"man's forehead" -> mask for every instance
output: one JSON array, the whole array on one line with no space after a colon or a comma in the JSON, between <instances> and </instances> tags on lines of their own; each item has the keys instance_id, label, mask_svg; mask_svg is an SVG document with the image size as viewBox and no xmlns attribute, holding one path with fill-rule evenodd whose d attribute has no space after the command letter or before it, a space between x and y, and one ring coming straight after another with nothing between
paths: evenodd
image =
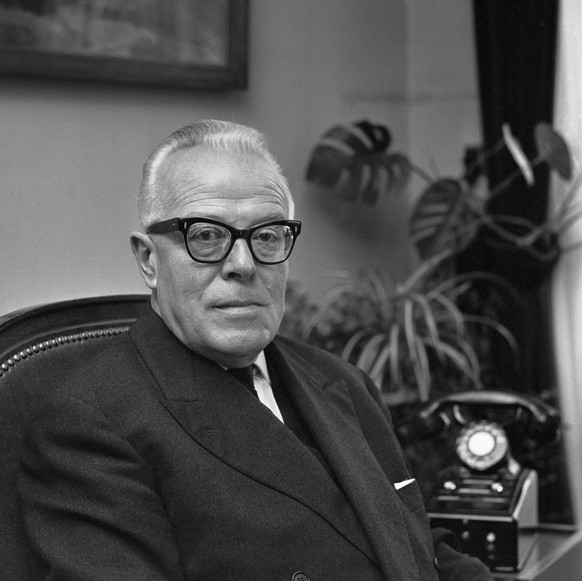
<instances>
[{"instance_id":1,"label":"man's forehead","mask_svg":"<svg viewBox=\"0 0 582 581\"><path fill-rule=\"evenodd\" d=\"M269 161L254 155L211 151L200 148L175 151L167 161L161 184L167 198L170 213L176 213L183 217L196 214L201 209L210 211L213 207L246 206L251 204L255 207L265 207L272 213L273 204L281 207L278 217L287 218L290 210L283 179Z\"/></svg>"},{"instance_id":2,"label":"man's forehead","mask_svg":"<svg viewBox=\"0 0 582 581\"><path fill-rule=\"evenodd\" d=\"M272 166L264 159L254 155L211 151L198 148L191 148L174 152L167 160L160 174L166 188L173 189L182 185L202 186L206 185L219 187L221 183L226 183L240 177L243 173L247 175L254 174L260 177L260 181L279 177Z\"/></svg>"},{"instance_id":3,"label":"man's forehead","mask_svg":"<svg viewBox=\"0 0 582 581\"><path fill-rule=\"evenodd\" d=\"M223 168L228 167L236 168L253 167L259 167L267 171L269 170L276 171L276 168L265 158L257 154L249 152L241 152L222 150L213 150L203 146L194 146L196 147L183 148L176 151L169 155L165 164L166 171L179 170L190 171L194 172L198 171L202 172L217 167Z\"/></svg>"}]
</instances>

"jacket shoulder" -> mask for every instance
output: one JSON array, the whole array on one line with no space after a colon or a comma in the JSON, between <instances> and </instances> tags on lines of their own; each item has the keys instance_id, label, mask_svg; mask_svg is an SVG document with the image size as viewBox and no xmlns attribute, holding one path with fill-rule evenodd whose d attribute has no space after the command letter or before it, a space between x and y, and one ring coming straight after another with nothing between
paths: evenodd
<instances>
[{"instance_id":1,"label":"jacket shoulder","mask_svg":"<svg viewBox=\"0 0 582 581\"><path fill-rule=\"evenodd\" d=\"M353 400L363 399L367 401L373 400L373 407L380 407L384 416L389 416L380 401L379 390L368 375L356 366L321 348L279 335L273 343L288 361L293 360L305 371L324 376L327 382L332 382L342 381L346 386Z\"/></svg>"},{"instance_id":2,"label":"jacket shoulder","mask_svg":"<svg viewBox=\"0 0 582 581\"><path fill-rule=\"evenodd\" d=\"M335 372L343 375L348 374L358 378L361 382L364 373L355 366L343 360L339 357L323 349L282 335L278 335L273 343L285 354L290 355L300 358L326 372Z\"/></svg>"}]
</instances>

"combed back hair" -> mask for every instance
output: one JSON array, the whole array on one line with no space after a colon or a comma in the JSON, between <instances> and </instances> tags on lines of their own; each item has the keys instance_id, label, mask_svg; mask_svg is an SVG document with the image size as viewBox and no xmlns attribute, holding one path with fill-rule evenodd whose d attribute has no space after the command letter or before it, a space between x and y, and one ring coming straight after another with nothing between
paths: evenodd
<instances>
[{"instance_id":1,"label":"combed back hair","mask_svg":"<svg viewBox=\"0 0 582 581\"><path fill-rule=\"evenodd\" d=\"M203 147L211 151L254 155L263 159L273 166L278 176L278 184L284 193L289 213L289 219L294 217L294 202L290 189L279 164L267 148L265 136L253 128L230 122L215 120L203 120L181 128L170 135L153 151L143 166L143 175L138 198L138 213L141 224L144 230L153 223L174 216L167 216L168 208L171 202L170 193L161 190L159 177L160 169L172 154L177 151L190 148Z\"/></svg>"}]
</instances>

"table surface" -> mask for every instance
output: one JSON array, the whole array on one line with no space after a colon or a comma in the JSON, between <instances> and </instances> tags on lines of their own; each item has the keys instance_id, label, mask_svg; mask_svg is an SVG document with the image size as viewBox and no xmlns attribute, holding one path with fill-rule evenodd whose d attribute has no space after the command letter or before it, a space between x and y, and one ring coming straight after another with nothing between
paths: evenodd
<instances>
[{"instance_id":1,"label":"table surface","mask_svg":"<svg viewBox=\"0 0 582 581\"><path fill-rule=\"evenodd\" d=\"M579 581L582 577L582 530L572 526L564 525L541 525L534 530L522 533L526 544L531 542L529 553L520 571L512 573L493 572L495 581L504 581L508 580L521 581Z\"/></svg>"}]
</instances>

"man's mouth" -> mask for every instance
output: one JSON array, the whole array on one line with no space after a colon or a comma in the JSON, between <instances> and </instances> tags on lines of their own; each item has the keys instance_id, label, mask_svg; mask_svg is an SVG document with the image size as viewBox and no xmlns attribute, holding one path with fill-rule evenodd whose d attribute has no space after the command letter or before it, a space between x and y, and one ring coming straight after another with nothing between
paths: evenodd
<instances>
[{"instance_id":1,"label":"man's mouth","mask_svg":"<svg viewBox=\"0 0 582 581\"><path fill-rule=\"evenodd\" d=\"M229 311L246 310L256 308L263 306L262 304L256 301L247 301L235 300L233 301L229 301L217 304L215 308L222 310L231 310Z\"/></svg>"}]
</instances>

